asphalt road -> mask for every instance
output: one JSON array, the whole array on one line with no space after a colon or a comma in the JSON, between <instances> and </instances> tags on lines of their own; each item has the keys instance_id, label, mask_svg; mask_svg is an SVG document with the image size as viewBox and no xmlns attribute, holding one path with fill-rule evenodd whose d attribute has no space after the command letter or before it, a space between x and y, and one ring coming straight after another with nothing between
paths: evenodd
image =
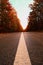
<instances>
[{"instance_id":1,"label":"asphalt road","mask_svg":"<svg viewBox=\"0 0 43 65\"><path fill-rule=\"evenodd\" d=\"M13 65L15 58L15 57L19 43L20 38L21 34L22 33L8 33L10 34L6 33L8 34L0 34L0 65ZM43 32L38 33L40 32L24 32L23 35L24 33L24 37L26 45L28 51L29 57L30 55L31 64L34 65L43 65Z\"/></svg>"},{"instance_id":2,"label":"asphalt road","mask_svg":"<svg viewBox=\"0 0 43 65\"><path fill-rule=\"evenodd\" d=\"M32 65L43 65L43 32L40 33L38 32L33 33L35 32L30 32L28 33L24 33L24 37L26 42L27 49L30 56L30 58Z\"/></svg>"},{"instance_id":3,"label":"asphalt road","mask_svg":"<svg viewBox=\"0 0 43 65\"><path fill-rule=\"evenodd\" d=\"M14 62L17 49L19 40L21 33L8 33L10 34L6 33L8 34L0 34L0 65L13 65L13 61Z\"/></svg>"}]
</instances>

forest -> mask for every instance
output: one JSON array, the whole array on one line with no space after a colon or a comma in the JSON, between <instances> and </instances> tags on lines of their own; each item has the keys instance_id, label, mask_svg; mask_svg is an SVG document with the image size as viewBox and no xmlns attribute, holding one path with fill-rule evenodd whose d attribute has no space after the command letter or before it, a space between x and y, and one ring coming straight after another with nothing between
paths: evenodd
<instances>
[{"instance_id":1,"label":"forest","mask_svg":"<svg viewBox=\"0 0 43 65\"><path fill-rule=\"evenodd\" d=\"M1 0L0 3L0 32L15 32L28 31L43 31L43 0L34 0L34 3L29 5L29 7L30 7L32 11L30 13L28 17L28 25L26 29L24 31L20 23L20 20L17 15L17 11L13 8L9 2L9 0Z\"/></svg>"},{"instance_id":2,"label":"forest","mask_svg":"<svg viewBox=\"0 0 43 65\"><path fill-rule=\"evenodd\" d=\"M43 0L34 0L34 3L29 5L32 10L33 11L29 13L31 14L28 16L28 22L29 20L28 27L28 31L43 31Z\"/></svg>"}]
</instances>

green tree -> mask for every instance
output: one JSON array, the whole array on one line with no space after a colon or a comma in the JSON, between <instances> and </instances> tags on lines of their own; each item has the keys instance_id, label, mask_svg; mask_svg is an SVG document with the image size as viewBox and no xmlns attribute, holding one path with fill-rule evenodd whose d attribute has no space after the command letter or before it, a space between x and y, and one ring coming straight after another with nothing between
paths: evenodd
<instances>
[{"instance_id":1,"label":"green tree","mask_svg":"<svg viewBox=\"0 0 43 65\"><path fill-rule=\"evenodd\" d=\"M34 3L32 4L30 4L30 8L32 9L32 13L31 11L30 14L28 18L29 23L28 24L28 30L43 30L43 0L34 0Z\"/></svg>"}]
</instances>

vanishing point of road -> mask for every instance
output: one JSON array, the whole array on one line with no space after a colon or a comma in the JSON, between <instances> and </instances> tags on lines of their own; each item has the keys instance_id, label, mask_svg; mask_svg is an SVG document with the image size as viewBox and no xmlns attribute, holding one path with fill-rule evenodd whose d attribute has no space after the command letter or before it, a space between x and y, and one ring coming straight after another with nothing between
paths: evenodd
<instances>
[{"instance_id":1,"label":"vanishing point of road","mask_svg":"<svg viewBox=\"0 0 43 65\"><path fill-rule=\"evenodd\" d=\"M2 34L1 32L0 37L0 65L43 65L43 32L21 32L17 33L4 33Z\"/></svg>"}]
</instances>

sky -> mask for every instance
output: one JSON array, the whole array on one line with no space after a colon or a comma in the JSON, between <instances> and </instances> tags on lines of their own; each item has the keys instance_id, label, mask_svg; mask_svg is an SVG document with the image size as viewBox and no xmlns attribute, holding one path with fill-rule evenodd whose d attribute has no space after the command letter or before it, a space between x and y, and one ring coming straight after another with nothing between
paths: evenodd
<instances>
[{"instance_id":1,"label":"sky","mask_svg":"<svg viewBox=\"0 0 43 65\"><path fill-rule=\"evenodd\" d=\"M20 22L24 30L27 26L28 24L28 17L31 10L29 7L29 4L33 3L33 0L9 0L10 4L11 2L12 7L14 7L16 9L18 17L20 20Z\"/></svg>"}]
</instances>

